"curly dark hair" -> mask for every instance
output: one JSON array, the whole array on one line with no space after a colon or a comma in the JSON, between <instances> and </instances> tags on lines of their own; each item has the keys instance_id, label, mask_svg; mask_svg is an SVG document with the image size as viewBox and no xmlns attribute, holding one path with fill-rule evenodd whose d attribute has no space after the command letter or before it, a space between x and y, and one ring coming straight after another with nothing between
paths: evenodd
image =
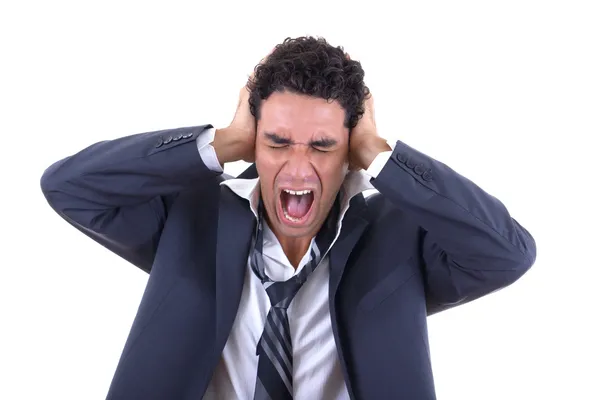
<instances>
[{"instance_id":1,"label":"curly dark hair","mask_svg":"<svg viewBox=\"0 0 600 400\"><path fill-rule=\"evenodd\" d=\"M288 38L278 45L264 61L255 67L253 79L249 79L247 86L250 93L249 98L250 111L257 121L260 119L260 108L262 100L267 99L273 92L286 90L294 93L303 94L328 100L337 100L345 110L345 119L344 126L350 129L354 128L364 113L364 99L371 94L364 82L364 71L359 61L351 60L341 47L335 47L329 44L324 38L306 37Z\"/></svg>"}]
</instances>

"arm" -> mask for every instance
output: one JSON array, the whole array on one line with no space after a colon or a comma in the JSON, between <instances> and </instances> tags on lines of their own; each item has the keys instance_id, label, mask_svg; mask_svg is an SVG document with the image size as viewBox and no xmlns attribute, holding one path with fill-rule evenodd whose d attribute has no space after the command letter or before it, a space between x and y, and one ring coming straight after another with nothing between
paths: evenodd
<instances>
[{"instance_id":1,"label":"arm","mask_svg":"<svg viewBox=\"0 0 600 400\"><path fill-rule=\"evenodd\" d=\"M195 185L204 185L207 190L217 190L219 170L212 170L205 165L201 156L208 135L210 135L212 126L207 125L137 134L113 140L96 143L75 154L58 161L46 169L41 179L41 188L50 206L63 218L82 232L115 253L147 272L151 269L157 245L171 205L180 191Z\"/></svg>"},{"instance_id":2,"label":"arm","mask_svg":"<svg viewBox=\"0 0 600 400\"><path fill-rule=\"evenodd\" d=\"M63 218L82 232L107 248L145 271L150 272L163 228L171 206L180 192L188 188L200 186L209 193L213 191L217 195L224 164L241 160L253 162L256 123L249 107L249 92L246 85L240 89L237 109L230 125L225 128L216 130L210 125L149 132L97 143L50 166L44 173L41 179L42 190L51 207Z\"/></svg>"},{"instance_id":3,"label":"arm","mask_svg":"<svg viewBox=\"0 0 600 400\"><path fill-rule=\"evenodd\" d=\"M380 153L388 159L378 174L372 169L370 173L374 174L372 184L384 197L407 213L421 228L421 262L424 269L428 311L429 315L473 300L500 289L514 282L532 266L536 257L536 244L529 232L513 219L506 208L499 200L488 194L472 182L442 163L410 147L401 141L397 141L391 153Z\"/></svg>"},{"instance_id":4,"label":"arm","mask_svg":"<svg viewBox=\"0 0 600 400\"><path fill-rule=\"evenodd\" d=\"M414 149L400 141L389 145L377 135L372 117L372 99L363 118L351 136L351 157L358 168L363 168L373 177L372 184L386 199L407 213L421 229L421 262L424 272L428 311L429 315L468 302L505 287L517 280L533 265L536 257L536 244L529 232L513 219L504 204L444 164Z\"/></svg>"}]
</instances>

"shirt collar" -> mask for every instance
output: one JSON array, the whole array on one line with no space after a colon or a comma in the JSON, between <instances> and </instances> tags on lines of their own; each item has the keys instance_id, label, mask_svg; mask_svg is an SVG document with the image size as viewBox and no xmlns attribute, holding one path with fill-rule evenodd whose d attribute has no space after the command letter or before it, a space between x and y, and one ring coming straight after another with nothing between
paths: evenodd
<instances>
[{"instance_id":1,"label":"shirt collar","mask_svg":"<svg viewBox=\"0 0 600 400\"><path fill-rule=\"evenodd\" d=\"M341 219L349 207L350 200L355 196L365 191L375 189L370 182L370 176L363 171L349 171L346 176L340 189L341 194L340 215ZM258 219L258 204L260 189L259 178L248 179L234 178L222 182L219 184L229 187L235 194L244 199L248 200L251 210Z\"/></svg>"}]
</instances>

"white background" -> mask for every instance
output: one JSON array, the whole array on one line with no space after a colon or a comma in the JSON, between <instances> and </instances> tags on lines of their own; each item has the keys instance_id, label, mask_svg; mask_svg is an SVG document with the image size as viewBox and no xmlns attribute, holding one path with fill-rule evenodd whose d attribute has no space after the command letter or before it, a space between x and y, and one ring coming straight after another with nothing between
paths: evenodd
<instances>
[{"instance_id":1,"label":"white background","mask_svg":"<svg viewBox=\"0 0 600 400\"><path fill-rule=\"evenodd\" d=\"M539 257L530 272L515 284L480 300L430 318L430 342L439 399L600 399L598 304L600 220L598 214L600 107L600 15L595 1L425 1L399 4L391 2L257 1L237 4L216 0L212 2L128 2L24 1L2 4L0 11L1 232L0 319L0 399L104 399L148 276L76 231L51 210L40 193L39 180L46 166L97 141L147 131L210 123L220 127L231 121L239 89L256 63L286 36L319 35L344 48L364 65L367 83L375 94L377 121L381 136L396 138L445 163L503 201L514 217L536 237ZM228 173L239 173L246 165L227 165Z\"/></svg>"}]
</instances>

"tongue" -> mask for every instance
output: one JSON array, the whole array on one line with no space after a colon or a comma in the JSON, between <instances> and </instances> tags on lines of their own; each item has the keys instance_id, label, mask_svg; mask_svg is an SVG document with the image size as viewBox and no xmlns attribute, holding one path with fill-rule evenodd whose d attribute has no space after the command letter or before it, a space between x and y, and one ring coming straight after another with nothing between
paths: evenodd
<instances>
[{"instance_id":1,"label":"tongue","mask_svg":"<svg viewBox=\"0 0 600 400\"><path fill-rule=\"evenodd\" d=\"M310 208L312 201L312 194L300 195L296 195L286 194L286 200L285 204L287 213L292 217L297 218L301 218L305 216L308 212Z\"/></svg>"}]
</instances>

